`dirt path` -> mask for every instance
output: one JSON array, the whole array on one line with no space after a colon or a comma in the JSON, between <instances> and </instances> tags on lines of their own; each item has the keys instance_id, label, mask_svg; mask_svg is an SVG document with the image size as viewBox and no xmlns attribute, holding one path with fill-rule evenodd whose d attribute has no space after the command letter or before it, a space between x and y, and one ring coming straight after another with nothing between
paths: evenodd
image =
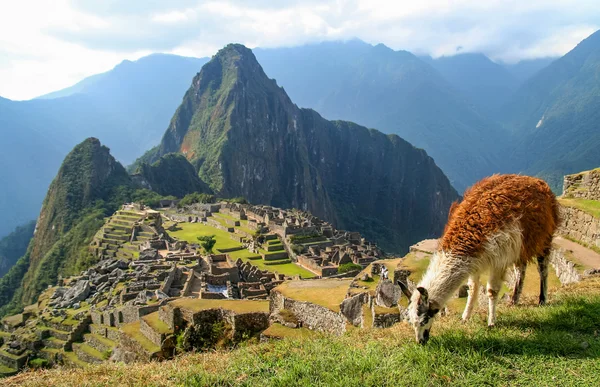
<instances>
[{"instance_id":1,"label":"dirt path","mask_svg":"<svg viewBox=\"0 0 600 387\"><path fill-rule=\"evenodd\" d=\"M571 251L575 258L583 265L590 268L600 268L600 254L594 251L579 244L566 239L559 236L554 238L553 243L558 246L568 251Z\"/></svg>"}]
</instances>

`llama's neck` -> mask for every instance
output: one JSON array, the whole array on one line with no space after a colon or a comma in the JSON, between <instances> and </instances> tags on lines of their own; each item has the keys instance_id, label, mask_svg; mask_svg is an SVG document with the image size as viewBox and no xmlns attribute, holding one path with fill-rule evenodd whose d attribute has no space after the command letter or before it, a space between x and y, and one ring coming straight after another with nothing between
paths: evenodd
<instances>
[{"instance_id":1,"label":"llama's neck","mask_svg":"<svg viewBox=\"0 0 600 387\"><path fill-rule=\"evenodd\" d=\"M428 292L429 300L437 302L440 307L445 306L447 302L458 288L462 284L466 281L472 269L469 264L469 260L441 251L437 251L433 256L429 266L418 286L424 287Z\"/></svg>"}]
</instances>

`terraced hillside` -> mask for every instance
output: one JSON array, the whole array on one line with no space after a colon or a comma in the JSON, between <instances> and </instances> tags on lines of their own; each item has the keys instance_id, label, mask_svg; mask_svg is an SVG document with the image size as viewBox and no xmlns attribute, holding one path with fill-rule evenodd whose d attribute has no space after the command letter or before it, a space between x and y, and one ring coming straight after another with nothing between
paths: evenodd
<instances>
[{"instance_id":1,"label":"terraced hillside","mask_svg":"<svg viewBox=\"0 0 600 387\"><path fill-rule=\"evenodd\" d=\"M133 207L127 210L118 210L113 216L109 217L104 225L96 234L90 248L99 260L115 258L126 260L131 260L137 258L147 242L158 239L160 234L165 232L162 226L162 218L158 212L150 210L140 210Z\"/></svg>"}]
</instances>

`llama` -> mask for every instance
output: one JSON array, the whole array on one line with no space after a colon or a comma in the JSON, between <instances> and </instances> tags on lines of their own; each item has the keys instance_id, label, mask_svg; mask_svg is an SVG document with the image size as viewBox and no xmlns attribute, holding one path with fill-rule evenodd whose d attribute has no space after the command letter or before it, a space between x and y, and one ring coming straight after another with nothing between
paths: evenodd
<instances>
[{"instance_id":1,"label":"llama","mask_svg":"<svg viewBox=\"0 0 600 387\"><path fill-rule=\"evenodd\" d=\"M496 305L505 273L510 266L514 266L517 279L511 299L512 304L517 304L522 290L527 263L536 257L540 276L540 288L539 305L545 304L547 296L548 257L554 232L558 222L558 206L555 196L545 182L539 179L520 175L494 175L480 181L466 191L461 203L454 202L450 209L449 218L438 247L425 274L414 292L410 291L405 283L398 282L404 294L409 298L408 319L415 329L416 340L423 345L428 341L433 319L455 291L468 279L468 300L462 317L464 322L470 318L479 292L479 277L482 272L489 270L487 289L489 301L488 326L494 326L496 319Z\"/></svg>"}]
</instances>

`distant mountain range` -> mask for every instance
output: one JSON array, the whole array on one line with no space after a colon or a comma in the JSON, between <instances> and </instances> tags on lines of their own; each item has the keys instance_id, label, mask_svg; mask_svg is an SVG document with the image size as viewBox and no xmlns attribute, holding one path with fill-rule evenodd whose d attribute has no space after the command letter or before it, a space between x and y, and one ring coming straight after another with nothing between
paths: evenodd
<instances>
[{"instance_id":1,"label":"distant mountain range","mask_svg":"<svg viewBox=\"0 0 600 387\"><path fill-rule=\"evenodd\" d=\"M521 62L513 65L498 64L479 54L463 54L452 57L419 58L405 51L394 51L382 45L373 46L360 41L332 42L289 48L255 50L256 57L268 76L274 78L299 106L312 108L328 119L343 119L398 135L431 155L459 192L482 176L495 172L510 171L541 175L550 180L555 189L560 189L559 177L563 174L596 167L600 161L594 154L598 79L596 71L598 47L596 33L562 59L548 58ZM157 54L133 62L125 61L108 72L90 77L71 87L28 101L18 102L0 98L0 129L8 145L0 153L0 162L11 167L0 169L0 181L5 182L0 197L0 210L5 220L0 226L0 236L8 234L16 226L36 217L44 194L61 160L75 144L90 136L100 137L119 161L127 165L158 143L190 84L190 80L208 60Z\"/></svg>"},{"instance_id":2,"label":"distant mountain range","mask_svg":"<svg viewBox=\"0 0 600 387\"><path fill-rule=\"evenodd\" d=\"M91 136L101 137L117 158L125 163L130 163L159 141L192 78L208 60L167 55L151 55L135 62L125 61L118 65L111 71L88 78L74 86L30 101L18 102L0 98L0 130L4 140L0 160L0 165L9 166L0 169L0 181L3 182L0 197L0 211L3 215L3 220L0 224L0 236L6 235L18 225L36 218L46 191L63 158L78 143Z\"/></svg>"},{"instance_id":3,"label":"distant mountain range","mask_svg":"<svg viewBox=\"0 0 600 387\"><path fill-rule=\"evenodd\" d=\"M556 188L561 187L563 175L600 166L600 30L583 41L563 57L556 60L527 80L503 107L501 111L502 121L505 127L510 130L516 140L515 147L512 158L519 161L519 166L525 173L539 175L547 180Z\"/></svg>"}]
</instances>

